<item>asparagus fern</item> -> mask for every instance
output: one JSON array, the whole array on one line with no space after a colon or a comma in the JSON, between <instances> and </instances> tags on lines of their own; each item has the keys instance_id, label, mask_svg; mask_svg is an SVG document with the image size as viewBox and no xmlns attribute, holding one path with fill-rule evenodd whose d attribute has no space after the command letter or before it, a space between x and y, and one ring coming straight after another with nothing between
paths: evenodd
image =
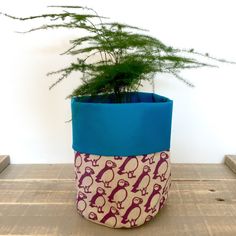
<instances>
[{"instance_id":1,"label":"asparagus fern","mask_svg":"<svg viewBox=\"0 0 236 236\"><path fill-rule=\"evenodd\" d=\"M71 47L61 55L71 55L75 57L75 61L67 67L54 72L47 73L50 75L58 74L58 80L51 85L50 89L62 81L70 76L72 72L78 71L83 73L81 79L83 83L76 88L69 97L89 95L90 96L115 93L115 102L125 102L122 98L123 94L129 92L138 90L143 80L151 81L157 73L170 73L190 86L194 86L179 75L180 71L184 69L192 69L208 66L212 67L216 66L208 63L201 62L195 58L196 55L220 62L235 63L212 57L207 54L203 54L193 51L195 49L183 50L167 46L158 39L147 34L146 30L136 27L116 22L109 22L108 18L98 15L97 12L90 8L79 6L49 6L63 11L59 13L44 14L22 18L4 14L6 16L16 20L26 21L30 20L43 19L50 22L27 31L24 33L42 30L63 28L72 29L81 29L86 31L87 36L79 36L75 39L70 41Z\"/></svg>"}]
</instances>

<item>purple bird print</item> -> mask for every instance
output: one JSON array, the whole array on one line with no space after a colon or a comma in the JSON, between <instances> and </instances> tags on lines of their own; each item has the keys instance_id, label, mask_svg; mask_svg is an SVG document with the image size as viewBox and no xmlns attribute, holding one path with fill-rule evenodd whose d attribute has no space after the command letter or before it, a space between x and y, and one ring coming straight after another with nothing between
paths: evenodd
<instances>
[{"instance_id":1,"label":"purple bird print","mask_svg":"<svg viewBox=\"0 0 236 236\"><path fill-rule=\"evenodd\" d=\"M161 181L162 182L166 180L166 179L165 175L168 169L168 164L167 159L169 158L168 154L164 153L166 152L161 152L159 161L158 162L153 173L154 175L153 174L153 179L157 179L159 177Z\"/></svg>"},{"instance_id":2,"label":"purple bird print","mask_svg":"<svg viewBox=\"0 0 236 236\"><path fill-rule=\"evenodd\" d=\"M82 164L82 158L79 152L76 152L75 155L74 163L76 170L77 173L81 173L80 170L80 168Z\"/></svg>"},{"instance_id":3,"label":"purple bird print","mask_svg":"<svg viewBox=\"0 0 236 236\"><path fill-rule=\"evenodd\" d=\"M100 171L97 175L96 178L96 182L100 183L101 181L104 185L104 187L109 188L111 188L110 183L114 178L114 172L113 168L117 167L116 166L116 165L113 161L109 160L107 160L105 164L105 167L102 169Z\"/></svg>"},{"instance_id":4,"label":"purple bird print","mask_svg":"<svg viewBox=\"0 0 236 236\"><path fill-rule=\"evenodd\" d=\"M122 219L121 223L124 224L129 223L131 228L137 226L136 222L139 218L141 214L141 209L140 205L143 201L142 199L138 197L134 197L132 200L132 203L128 208L125 213L122 217Z\"/></svg>"},{"instance_id":5,"label":"purple bird print","mask_svg":"<svg viewBox=\"0 0 236 236\"><path fill-rule=\"evenodd\" d=\"M155 153L153 154L143 155L143 157L141 161L144 163L148 161L149 161L149 165L150 164L156 163L154 161Z\"/></svg>"},{"instance_id":6,"label":"purple bird print","mask_svg":"<svg viewBox=\"0 0 236 236\"><path fill-rule=\"evenodd\" d=\"M158 204L160 199L160 195L161 185L157 184L154 184L152 192L149 197L145 205L144 204L145 209L145 213L146 212L152 211L153 214L156 210L157 204Z\"/></svg>"},{"instance_id":7,"label":"purple bird print","mask_svg":"<svg viewBox=\"0 0 236 236\"><path fill-rule=\"evenodd\" d=\"M121 179L117 182L117 186L116 186L108 197L108 201L111 203L115 202L117 206L118 209L124 209L124 207L122 207L122 203L126 200L128 194L126 188L127 187L129 186L129 183L123 179Z\"/></svg>"},{"instance_id":8,"label":"purple bird print","mask_svg":"<svg viewBox=\"0 0 236 236\"><path fill-rule=\"evenodd\" d=\"M104 224L105 223L106 223L111 226L114 227L116 226L117 222L117 217L115 216L119 215L119 212L115 207L111 206L109 212L102 218L100 222Z\"/></svg>"},{"instance_id":9,"label":"purple bird print","mask_svg":"<svg viewBox=\"0 0 236 236\"><path fill-rule=\"evenodd\" d=\"M136 156L128 156L130 157L125 158L124 162L122 164L119 168L119 171L117 173L120 175L127 174L128 178L135 178L136 176L134 174L135 171L138 167L138 160Z\"/></svg>"},{"instance_id":10,"label":"purple bird print","mask_svg":"<svg viewBox=\"0 0 236 236\"><path fill-rule=\"evenodd\" d=\"M98 218L96 214L97 213L91 212L90 212L88 216L89 219L94 221L98 220Z\"/></svg>"},{"instance_id":11,"label":"purple bird print","mask_svg":"<svg viewBox=\"0 0 236 236\"><path fill-rule=\"evenodd\" d=\"M171 185L171 171L167 179L164 187L163 188L162 194L164 195L167 194L169 189Z\"/></svg>"},{"instance_id":12,"label":"purple bird print","mask_svg":"<svg viewBox=\"0 0 236 236\"><path fill-rule=\"evenodd\" d=\"M97 155L93 155L87 154L86 153L84 161L87 162L91 162L92 164L92 166L96 167L94 166L99 166L97 163L101 157L102 156Z\"/></svg>"},{"instance_id":13,"label":"purple bird print","mask_svg":"<svg viewBox=\"0 0 236 236\"><path fill-rule=\"evenodd\" d=\"M163 197L161 198L158 211L164 206L166 200L165 196L161 196Z\"/></svg>"},{"instance_id":14,"label":"purple bird print","mask_svg":"<svg viewBox=\"0 0 236 236\"><path fill-rule=\"evenodd\" d=\"M143 171L134 184L132 189L131 191L135 193L139 191L140 191L143 197L145 195L149 193L147 193L147 188L149 185L150 181L150 177L149 173L151 170L152 169L148 166L146 164L143 168Z\"/></svg>"},{"instance_id":15,"label":"purple bird print","mask_svg":"<svg viewBox=\"0 0 236 236\"><path fill-rule=\"evenodd\" d=\"M77 209L81 215L85 209L86 209L87 205L86 201L84 199L88 198L87 197L83 192L79 191L77 195L76 203L77 207Z\"/></svg>"},{"instance_id":16,"label":"purple bird print","mask_svg":"<svg viewBox=\"0 0 236 236\"><path fill-rule=\"evenodd\" d=\"M145 218L145 222L148 222L152 220L153 216L149 215Z\"/></svg>"},{"instance_id":17,"label":"purple bird print","mask_svg":"<svg viewBox=\"0 0 236 236\"><path fill-rule=\"evenodd\" d=\"M90 186L93 184L93 180L92 175L95 173L93 169L87 166L85 169L85 171L81 176L78 182L79 182L78 187L80 188L84 188L84 192L87 193L92 193L89 190Z\"/></svg>"},{"instance_id":18,"label":"purple bird print","mask_svg":"<svg viewBox=\"0 0 236 236\"><path fill-rule=\"evenodd\" d=\"M75 179L77 180L79 175L81 172L79 169L79 167L75 167Z\"/></svg>"},{"instance_id":19,"label":"purple bird print","mask_svg":"<svg viewBox=\"0 0 236 236\"><path fill-rule=\"evenodd\" d=\"M95 207L97 208L97 212L100 213L104 213L103 209L102 209L104 206L106 202L105 197L104 199L104 195L106 195L105 190L103 188L99 187L98 187L96 191L96 194L92 197L90 201L90 205L91 207Z\"/></svg>"}]
</instances>

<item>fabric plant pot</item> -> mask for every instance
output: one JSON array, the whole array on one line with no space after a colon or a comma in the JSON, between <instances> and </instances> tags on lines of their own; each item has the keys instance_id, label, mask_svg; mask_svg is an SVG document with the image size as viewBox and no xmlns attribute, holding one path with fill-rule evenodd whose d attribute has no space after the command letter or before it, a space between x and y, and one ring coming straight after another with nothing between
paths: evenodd
<instances>
[{"instance_id":1,"label":"fabric plant pot","mask_svg":"<svg viewBox=\"0 0 236 236\"><path fill-rule=\"evenodd\" d=\"M112 95L107 96L85 97L72 98L73 148L75 152L75 158L74 160L77 192L76 203L77 209L80 214L90 221L110 227L117 228L129 228L141 225L151 220L165 204L171 183L170 154L170 142L172 111L172 101L165 97L150 93L133 92L126 95L129 102L123 103L114 103Z\"/></svg>"}]
</instances>

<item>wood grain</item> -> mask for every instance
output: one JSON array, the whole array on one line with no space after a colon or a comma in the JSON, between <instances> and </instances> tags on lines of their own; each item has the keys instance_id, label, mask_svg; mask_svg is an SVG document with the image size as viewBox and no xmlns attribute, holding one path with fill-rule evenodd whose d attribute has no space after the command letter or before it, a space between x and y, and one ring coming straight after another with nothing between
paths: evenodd
<instances>
[{"instance_id":1,"label":"wood grain","mask_svg":"<svg viewBox=\"0 0 236 236\"><path fill-rule=\"evenodd\" d=\"M72 180L74 178L73 165L69 164L36 164L32 165L18 164L11 164L7 169L7 171L3 171L0 175L0 181L3 180L13 179L16 180L28 179L37 180L46 180L50 179L59 180L68 179ZM222 164L172 164L172 172L174 180L221 180L219 179L227 180L236 179L236 175L228 168Z\"/></svg>"}]
</instances>

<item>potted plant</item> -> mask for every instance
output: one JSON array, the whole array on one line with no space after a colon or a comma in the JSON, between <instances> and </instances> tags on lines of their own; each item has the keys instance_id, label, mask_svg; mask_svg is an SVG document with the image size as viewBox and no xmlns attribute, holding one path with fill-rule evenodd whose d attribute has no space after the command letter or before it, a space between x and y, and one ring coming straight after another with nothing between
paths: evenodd
<instances>
[{"instance_id":1,"label":"potted plant","mask_svg":"<svg viewBox=\"0 0 236 236\"><path fill-rule=\"evenodd\" d=\"M147 32L137 27L110 21L106 18L98 15L93 9L79 6L51 6L57 9L63 9L63 12L20 18L5 14L8 17L19 20L50 19L50 23L27 31L30 32L39 30L64 28L84 30L87 34L71 40L71 46L64 54L75 55L75 61L65 68L49 73L49 75L60 74L59 79L49 88L52 88L60 82L70 76L72 72L82 72L81 79L83 83L76 88L69 97L71 100L72 116L74 160L77 192L76 205L78 212L90 221L116 228L129 228L141 225L152 219L165 204L171 183L170 147L172 109L173 102L168 98L152 93L138 92L143 80L151 81L157 73L169 73L190 86L193 85L180 76L179 72L183 69L197 68L207 66L214 66L195 59L195 55L222 62L229 62L224 60L218 59L191 50L183 50L167 46L159 40L147 34Z\"/></svg>"}]
</instances>

